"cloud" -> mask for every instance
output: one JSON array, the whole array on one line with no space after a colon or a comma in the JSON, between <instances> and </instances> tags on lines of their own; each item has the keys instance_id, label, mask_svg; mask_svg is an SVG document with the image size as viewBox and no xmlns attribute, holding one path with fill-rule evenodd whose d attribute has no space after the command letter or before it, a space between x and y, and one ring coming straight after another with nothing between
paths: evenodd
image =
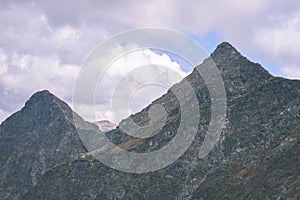
<instances>
[{"instance_id":1,"label":"cloud","mask_svg":"<svg viewBox=\"0 0 300 200\"><path fill-rule=\"evenodd\" d=\"M0 12L0 22L2 31L0 33L0 46L4 48L7 53L19 53L30 54L38 56L57 56L61 62L75 64L82 63L86 55L100 42L107 36L106 30L100 25L96 26L83 23L75 27L68 23L63 24L59 24L59 26L51 26L51 18L41 11L40 11L35 3L24 3L16 4L11 3L7 8Z\"/></svg>"},{"instance_id":2,"label":"cloud","mask_svg":"<svg viewBox=\"0 0 300 200\"><path fill-rule=\"evenodd\" d=\"M21 1L0 1L0 96L0 108L6 112L13 112L20 108L28 97L38 89L48 89L70 103L72 91L76 73L88 54L101 42L119 32L138 27L160 27L174 29L196 37L195 38L200 40L209 33L213 32L217 36L216 43L227 40L254 60L263 63L272 63L282 75L289 77L300 78L290 72L297 71L300 65L300 58L297 54L300 50L299 32L300 28L300 6L297 0L283 1L260 0L244 1L232 0L192 1L166 0L138 1L134 0L122 1L96 1L74 0L71 6L69 1L41 1L27 0ZM143 57L137 54L135 58L152 63L157 59L162 63L178 68L175 63L169 60L168 56L149 51L145 51ZM99 104L99 115L111 117L112 113ZM102 105L107 99L100 98ZM142 96L139 90L135 97ZM141 99L139 105L144 105Z\"/></svg>"},{"instance_id":3,"label":"cloud","mask_svg":"<svg viewBox=\"0 0 300 200\"><path fill-rule=\"evenodd\" d=\"M298 66L286 66L288 67L283 67L282 69L282 73L284 73L286 77L290 78L291 79L296 79L300 80L300 67Z\"/></svg>"},{"instance_id":4,"label":"cloud","mask_svg":"<svg viewBox=\"0 0 300 200\"><path fill-rule=\"evenodd\" d=\"M300 13L288 19L280 21L280 23L275 26L268 27L257 32L256 35L256 39L258 46L262 49L266 56L270 57L271 59L275 59L281 61L298 62L300 61L299 56L300 36L299 38L300 32Z\"/></svg>"},{"instance_id":5,"label":"cloud","mask_svg":"<svg viewBox=\"0 0 300 200\"><path fill-rule=\"evenodd\" d=\"M5 120L11 113L9 112L3 111L5 110L0 109L0 125L1 123L1 122Z\"/></svg>"},{"instance_id":6,"label":"cloud","mask_svg":"<svg viewBox=\"0 0 300 200\"><path fill-rule=\"evenodd\" d=\"M24 91L33 93L37 89L44 89L48 87L59 88L63 86L67 88L71 85L73 85L69 83L73 80L75 80L79 67L70 65L61 64L57 58L43 57L38 57L30 55L14 55L10 62L10 66L15 66L10 69L2 75L0 81L2 86L5 90L12 91L19 93ZM65 91L60 92L58 89L56 89L59 96L65 94Z\"/></svg>"},{"instance_id":7,"label":"cloud","mask_svg":"<svg viewBox=\"0 0 300 200\"><path fill-rule=\"evenodd\" d=\"M0 76L5 73L7 72L8 68L7 61L7 57L4 51L2 50L4 49L0 49Z\"/></svg>"},{"instance_id":8,"label":"cloud","mask_svg":"<svg viewBox=\"0 0 300 200\"><path fill-rule=\"evenodd\" d=\"M4 109L7 112L13 112L20 108L30 96L30 95L39 90L47 89L54 93L61 98L70 101L72 96L72 88L79 69L79 66L60 63L59 59L55 57L39 57L27 54L14 54L6 60L8 68L6 72L0 75L0 93L1 97L0 102L0 108Z\"/></svg>"},{"instance_id":9,"label":"cloud","mask_svg":"<svg viewBox=\"0 0 300 200\"><path fill-rule=\"evenodd\" d=\"M133 113L139 111L155 99L163 95L169 87L178 82L189 73L184 72L178 63L171 60L169 56L165 54L159 54L147 48L141 48L133 44L129 44L125 46L118 45L109 50L110 54L118 57L114 60L99 77L98 82L87 83L93 79L89 76L83 86L77 86L78 89L83 88L82 95L79 95L73 103L75 110L86 119L90 121L96 121L106 119L116 123ZM85 94L87 85L97 85L95 94L95 104L91 106L85 98ZM95 60L92 60L87 63L96 63L95 68L88 68L93 71L89 73L97 73L97 68L103 64L99 60L98 56L94 56ZM127 51L133 47L135 47L135 51Z\"/></svg>"}]
</instances>

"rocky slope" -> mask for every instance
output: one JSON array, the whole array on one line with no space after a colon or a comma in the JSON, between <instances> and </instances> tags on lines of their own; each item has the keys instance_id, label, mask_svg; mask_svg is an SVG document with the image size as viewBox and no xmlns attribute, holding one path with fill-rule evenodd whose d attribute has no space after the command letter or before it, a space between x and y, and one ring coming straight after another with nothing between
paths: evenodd
<instances>
[{"instance_id":1,"label":"rocky slope","mask_svg":"<svg viewBox=\"0 0 300 200\"><path fill-rule=\"evenodd\" d=\"M44 174L51 168L68 161L77 157L86 150L78 136L73 121L73 116L72 111L68 105L47 91L41 91L33 95L26 103L24 108L11 116L2 123L0 127L0 178L0 199L20 199L28 190L36 185ZM96 130L97 126L86 123L87 127L82 128L87 130L91 129Z\"/></svg>"},{"instance_id":2,"label":"rocky slope","mask_svg":"<svg viewBox=\"0 0 300 200\"><path fill-rule=\"evenodd\" d=\"M227 97L227 107L226 124L219 140L211 152L204 158L199 158L199 151L207 130L211 114L210 101L210 95L204 81L195 69L186 79L194 88L199 102L200 112L199 127L194 141L186 153L175 162L167 167L158 171L141 174L132 174L122 172L109 168L86 153L75 133L70 114L70 108L46 92L35 94L22 110L8 119L0 126L1 140L1 199L139 199L300 199L300 162L298 154L300 150L299 138L300 126L300 82L273 77L259 65L248 60L228 43L221 43L206 61L197 67L209 67L209 60L213 59L221 73L224 81ZM122 148L134 152L147 152L157 150L173 139L180 119L179 104L173 93L169 92L152 103L164 106L168 114L167 123L155 136L145 139L139 139L126 135L119 128L107 133L107 137ZM132 117L139 124L147 124L150 105L142 111ZM54 98L49 104L47 98L40 102L41 106L32 100L44 93ZM82 121L83 130L94 131L94 126ZM64 143L64 149L60 149L59 144L63 141L68 141ZM29 184L18 189L15 185ZM14 174L18 174L12 179L8 178ZM53 108L57 108L57 112L52 112ZM181 87L180 82L176 87ZM188 97L185 103L189 103ZM127 122L127 118L121 124ZM60 153L56 153L58 148Z\"/></svg>"}]
</instances>

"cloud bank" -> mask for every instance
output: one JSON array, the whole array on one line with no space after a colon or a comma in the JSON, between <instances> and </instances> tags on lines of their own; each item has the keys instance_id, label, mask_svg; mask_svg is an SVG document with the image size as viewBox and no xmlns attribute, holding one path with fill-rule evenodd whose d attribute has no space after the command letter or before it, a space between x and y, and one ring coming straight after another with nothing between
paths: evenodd
<instances>
[{"instance_id":1,"label":"cloud bank","mask_svg":"<svg viewBox=\"0 0 300 200\"><path fill-rule=\"evenodd\" d=\"M300 58L297 54L300 50L300 5L297 0L283 1L260 0L242 1L234 0L224 1L220 0L204 1L186 1L172 0L160 1L156 0L148 1L94 1L76 0L71 3L67 1L27 1L12 0L12 1L0 1L0 122L11 113L21 108L33 92L43 89L47 89L71 104L73 86L78 72L82 63L91 50L99 43L119 32L138 27L147 27L151 26L174 29L186 33L200 42L214 46L224 40L229 41L251 59L264 64L274 74L296 79L300 79ZM151 51L150 60L149 56L135 55L137 58L149 63L158 58L165 64L178 68L177 64L172 61L167 55L162 55ZM113 112L108 109L108 104L98 103L99 118L111 118ZM141 106L150 100L139 100ZM216 36L214 39L209 37L212 32ZM131 108L131 112L135 112L137 108ZM143 96L137 92L136 97Z\"/></svg>"}]
</instances>

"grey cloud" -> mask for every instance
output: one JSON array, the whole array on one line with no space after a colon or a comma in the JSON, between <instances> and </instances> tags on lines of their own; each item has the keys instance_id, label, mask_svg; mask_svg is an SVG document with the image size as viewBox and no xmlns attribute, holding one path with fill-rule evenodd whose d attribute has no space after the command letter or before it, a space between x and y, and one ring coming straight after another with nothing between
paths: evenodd
<instances>
[{"instance_id":1,"label":"grey cloud","mask_svg":"<svg viewBox=\"0 0 300 200\"><path fill-rule=\"evenodd\" d=\"M249 54L257 61L274 62L282 66L282 60L288 58L289 62L284 63L283 73L288 72L287 66L292 66L298 70L300 61L296 52L300 52L300 45L293 46L293 52L289 47L287 42L282 41L283 48L277 49L276 54L284 55L283 59L273 55L270 49L274 49L272 42L266 41L262 43L257 42L261 35L257 34L264 31L271 35L273 30L280 29L282 25L294 17L300 21L300 5L297 0L283 1L259 0L246 1L230 0L195 1L189 0L185 1L173 0L161 1L157 0L147 1L87 1L83 0L67 1L53 1L5 0L0 2L0 47L8 55L10 64L7 72L11 77L20 75L30 77L30 73L23 71L13 64L13 56L21 56L26 55L43 58L43 66L50 65L47 60L58 61L57 67L47 66L57 70L67 65L80 66L88 54L99 42L121 31L142 26L156 26L169 28L195 35L203 36L212 31L217 33L221 40L228 40L239 49ZM11 112L19 108L34 90L43 88L48 85L40 85L36 88L37 80L30 82L27 90L17 89L3 83L8 74L3 73L0 77L0 109ZM73 81L69 79L70 83L63 82L63 78L59 76L58 84L66 84L62 90L57 90L59 86L52 81L46 80L48 84L54 84L51 88L68 101L72 98L67 91L72 91ZM78 35L72 39L72 31ZM294 29L300 33L300 27ZM287 35L286 39L293 40ZM288 30L282 34L289 34ZM300 40L295 37L296 43ZM69 40L67 34L71 34ZM29 80L25 78L21 80Z\"/></svg>"}]
</instances>

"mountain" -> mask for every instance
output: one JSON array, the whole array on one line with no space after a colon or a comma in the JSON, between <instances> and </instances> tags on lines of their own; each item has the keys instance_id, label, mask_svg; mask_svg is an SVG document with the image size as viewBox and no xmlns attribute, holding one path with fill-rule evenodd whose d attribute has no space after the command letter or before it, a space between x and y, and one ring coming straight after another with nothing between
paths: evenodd
<instances>
[{"instance_id":1,"label":"mountain","mask_svg":"<svg viewBox=\"0 0 300 200\"><path fill-rule=\"evenodd\" d=\"M117 125L113 123L108 120L101 120L93 123L95 124L99 127L100 131L104 132L108 132L116 128L117 126Z\"/></svg>"},{"instance_id":2,"label":"mountain","mask_svg":"<svg viewBox=\"0 0 300 200\"><path fill-rule=\"evenodd\" d=\"M73 119L73 112L68 105L47 91L42 91L34 94L26 103L23 109L11 116L2 123L0 127L0 160L1 166L0 175L1 179L0 184L0 199L21 199L21 196L28 192L28 190L36 185L44 174L51 168L76 158L86 150L77 134ZM88 126L83 128L87 130L92 129L96 130L98 128L95 125L84 122ZM83 120L78 116L78 120Z\"/></svg>"},{"instance_id":3,"label":"mountain","mask_svg":"<svg viewBox=\"0 0 300 200\"><path fill-rule=\"evenodd\" d=\"M64 103L48 92L44 91L34 94L22 110L13 115L3 122L0 127L1 155L1 184L0 199L136 199L300 199L300 161L299 157L300 147L299 141L300 123L300 81L283 79L270 75L262 66L247 59L228 43L224 42L201 64L195 68L210 69L211 61L215 63L223 79L227 97L226 118L220 137L208 155L203 158L199 153L209 127L210 121L213 114L211 107L212 102L208 88L205 81L196 69L181 82L175 85L164 95L156 100L140 112L131 117L137 124L144 125L149 124L149 112L152 105L159 104L165 108L167 115L165 126L154 136L147 138L138 138L126 135L119 127L105 134L109 139L121 148L130 152L143 153L157 151L170 142L176 137L181 118L186 112L192 113L191 109L182 111L180 106L191 104L190 94L186 94L184 100L180 103L172 91L184 92L183 81L188 81L195 92L199 105L200 116L198 129L192 144L182 156L170 165L157 171L145 173L126 173L107 167L85 150L76 133L71 109ZM80 129L88 135L98 131L98 127L83 120L78 115L74 115L80 123ZM125 126L130 122L129 118L122 121L118 127ZM152 129L144 128L145 133L151 133ZM182 130L189 131L188 126ZM196 109L196 105L190 105Z\"/></svg>"}]
</instances>

